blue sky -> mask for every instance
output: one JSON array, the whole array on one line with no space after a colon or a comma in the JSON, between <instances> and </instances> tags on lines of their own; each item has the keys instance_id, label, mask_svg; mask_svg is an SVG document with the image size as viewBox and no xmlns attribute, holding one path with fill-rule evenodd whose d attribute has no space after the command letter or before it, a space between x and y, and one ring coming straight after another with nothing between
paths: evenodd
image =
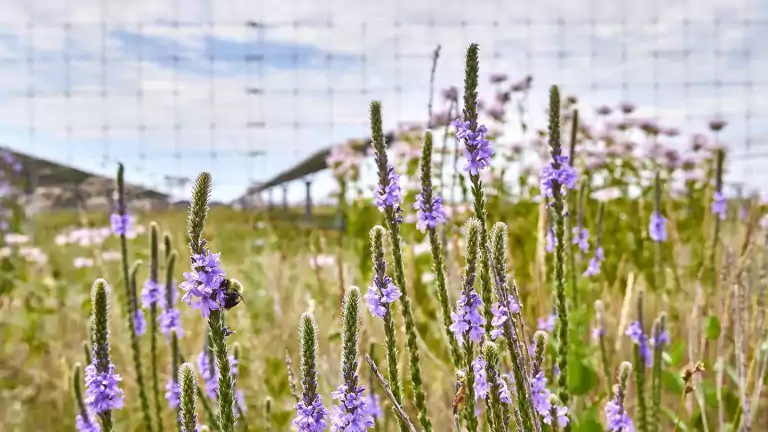
<instances>
[{"instance_id":1,"label":"blue sky","mask_svg":"<svg viewBox=\"0 0 768 432\"><path fill-rule=\"evenodd\" d=\"M514 80L530 73L535 78L529 106L531 123L541 124L545 89L552 83L559 83L567 94L578 94L585 107L631 100L642 106L642 113L689 131L701 130L709 118L718 113L731 122L724 136L736 155L742 155L749 140L755 153L768 153L767 102L756 96L768 88L768 48L760 42L768 35L766 5L756 0L729 1L629 2L598 0L562 2L482 0L469 10L459 1L379 2L292 0L288 1L192 0L153 3L129 1L85 0L63 7L60 2L39 0L27 7L10 0L0 0L6 14L0 32L0 143L12 148L102 174L111 174L117 161L125 162L130 180L165 190L165 176L194 177L201 169L213 172L218 200L238 197L251 180L266 180L319 149L367 133L367 104L373 97L384 101L386 125L425 120L431 50L439 43L443 48L437 72L437 88L461 84L462 50L472 41L481 43L483 76L506 71ZM731 179L759 185L767 180L754 158L734 164ZM315 189L319 199L328 190L328 176L320 175ZM303 198L302 183L290 187L291 200ZM492 90L485 80L481 92L488 97ZM255 151L267 152L262 158L249 156ZM520 139L511 130L509 140Z\"/></svg>"}]
</instances>

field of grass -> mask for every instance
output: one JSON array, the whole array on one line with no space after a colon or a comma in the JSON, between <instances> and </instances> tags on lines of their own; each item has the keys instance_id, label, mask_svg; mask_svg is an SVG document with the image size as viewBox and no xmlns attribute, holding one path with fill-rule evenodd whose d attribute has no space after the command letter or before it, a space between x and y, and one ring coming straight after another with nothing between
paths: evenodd
<instances>
[{"instance_id":1,"label":"field of grass","mask_svg":"<svg viewBox=\"0 0 768 432\"><path fill-rule=\"evenodd\" d=\"M638 431L693 431L768 430L768 401L764 395L768 342L765 299L768 268L764 203L756 198L717 198L722 185L724 151L714 139L709 145L686 147L682 163L669 163L669 154L655 147L661 131L635 121L630 127L659 158L639 157L631 151L611 151L629 141L632 130L618 128L598 139L581 127L573 134L578 180L568 193L542 199L537 171L510 180L502 174L519 160L499 158L486 178L471 174L458 178L462 194L447 206L447 222L438 225L433 235L445 245L445 284L450 312L469 287L492 300L516 286L522 310L511 327L528 343L538 329L548 333L540 365L524 360L538 353L521 354L505 336L497 339L500 361L495 373L512 374L518 362L541 370L557 406L567 397L569 425L542 428L578 431L612 430L604 406L616 398L616 374L623 360L633 364L623 406ZM477 374L465 358L456 365L439 295L441 275L428 239L409 218L418 187L403 190L404 223L393 223L395 206L380 212L371 201L355 194L356 178L339 179L347 195L338 207L346 222L342 231L334 221L335 208L315 209L315 223L298 223L300 210L235 210L220 206L212 210L201 234L212 252L221 252L222 270L242 284L242 301L222 314L232 334L224 339L238 361L236 388L243 393L236 430L288 431L296 414L296 396L302 392L299 321L307 311L318 323L317 387L327 409L337 402L329 396L342 382L342 343L348 330L341 323L342 300L352 285L368 294L374 273L369 232L376 224L400 230L401 250L387 240L384 247L388 273L408 289L391 307L397 355L388 358L385 325L361 302L357 364L351 366L368 392L376 393L385 409L375 420L377 432L400 430L392 403L362 357L369 354L387 378L391 361L397 359L405 412L418 430L429 429L420 413L428 412L433 431L468 430L528 430L513 420L508 427L493 419L494 408L519 415L520 398L501 408L493 396L476 400L476 426L468 413ZM127 316L132 295L124 280L119 237L109 231L109 214L46 213L16 224L22 236L4 237L0 306L0 431L73 431L80 409L73 394L84 382L71 380L74 364L88 365L91 352L91 284L102 277L111 285L110 330L111 361L121 376L126 406L112 412L115 431L146 431ZM164 284L167 261L161 237L167 233L178 256L173 274L175 288L191 265L186 212L172 211L137 215L127 236L127 264L140 260L136 281L139 286L150 276L150 222L157 223L160 234L159 280ZM153 374L151 329L137 338L153 430L180 430L165 398L165 385L172 372L170 339L159 334L154 348L157 370ZM206 345L207 322L198 311L177 300L184 334L179 339L179 359L194 364ZM497 255L495 237L473 251L475 227L490 229L497 221L506 224L508 249ZM201 393L196 405L200 423L216 431L218 401ZM404 180L424 177L416 150L413 158L391 161ZM578 106L569 101L562 109L563 132L571 129L570 116ZM399 140L420 149L422 131L404 133ZM648 222L658 214L665 215L663 239ZM589 229L588 248L573 241L582 228ZM640 340L626 335L636 322L644 332ZM486 224L475 225L481 195ZM490 277L485 272L505 266L507 274ZM653 359L643 360L642 349L651 344ZM414 351L418 352L420 374L414 374ZM486 264L485 246L489 256L504 258ZM500 291L482 291L485 281ZM588 163L599 152L603 164ZM468 379L457 382L457 366ZM713 203L725 206L722 219Z\"/></svg>"}]
</instances>

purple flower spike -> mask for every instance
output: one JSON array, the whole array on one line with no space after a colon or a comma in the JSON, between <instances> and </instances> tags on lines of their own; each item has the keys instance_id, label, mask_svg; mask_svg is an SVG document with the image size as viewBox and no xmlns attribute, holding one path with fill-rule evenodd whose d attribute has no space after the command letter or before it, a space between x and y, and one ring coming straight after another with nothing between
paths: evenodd
<instances>
[{"instance_id":1,"label":"purple flower spike","mask_svg":"<svg viewBox=\"0 0 768 432\"><path fill-rule=\"evenodd\" d=\"M174 409L178 407L180 403L180 399L181 389L179 384L173 379L169 379L166 385L166 389L165 398L167 399L169 407L172 409Z\"/></svg>"},{"instance_id":2,"label":"purple flower spike","mask_svg":"<svg viewBox=\"0 0 768 432\"><path fill-rule=\"evenodd\" d=\"M414 209L417 209L417 227L423 234L428 229L436 228L440 223L444 223L446 219L441 197L437 197L433 198L432 203L424 203L423 192L416 195L416 201L414 205Z\"/></svg>"},{"instance_id":3,"label":"purple flower spike","mask_svg":"<svg viewBox=\"0 0 768 432\"><path fill-rule=\"evenodd\" d=\"M583 274L583 276L588 277L594 276L600 274L600 260L595 256L590 259L587 268Z\"/></svg>"},{"instance_id":4,"label":"purple flower spike","mask_svg":"<svg viewBox=\"0 0 768 432\"><path fill-rule=\"evenodd\" d=\"M132 217L128 213L120 214L119 212L115 212L110 215L110 220L111 228L112 232L116 235L125 235L131 227L132 223Z\"/></svg>"},{"instance_id":5,"label":"purple flower spike","mask_svg":"<svg viewBox=\"0 0 768 432\"><path fill-rule=\"evenodd\" d=\"M534 407L536 411L543 419L546 424L551 424L551 409L552 407L550 399L550 391L546 388L547 380L543 371L539 371L531 380L531 390Z\"/></svg>"},{"instance_id":6,"label":"purple flower spike","mask_svg":"<svg viewBox=\"0 0 768 432\"><path fill-rule=\"evenodd\" d=\"M211 310L216 310L220 308L220 303L222 291L221 288L222 283L225 279L225 273L220 267L220 253L212 253L207 249L204 254L194 254L192 257L192 268L190 272L185 272L184 276L186 280L180 284L180 288L185 291L182 300L195 309L199 309L204 318L208 318Z\"/></svg>"},{"instance_id":7,"label":"purple flower spike","mask_svg":"<svg viewBox=\"0 0 768 432\"><path fill-rule=\"evenodd\" d=\"M498 337L503 334L503 324L508 320L510 312L517 315L520 311L520 305L517 303L510 297L508 300L508 304L506 307L497 302L492 305L491 309L493 316L491 324L494 327L490 333L492 339L494 340Z\"/></svg>"},{"instance_id":8,"label":"purple flower spike","mask_svg":"<svg viewBox=\"0 0 768 432\"><path fill-rule=\"evenodd\" d=\"M364 297L366 299L367 305L371 314L380 318L384 317L386 313L385 305L391 304L401 296L401 292L389 276L384 276L383 280L379 279L378 275L374 275L372 285L368 286L368 291Z\"/></svg>"},{"instance_id":9,"label":"purple flower spike","mask_svg":"<svg viewBox=\"0 0 768 432\"><path fill-rule=\"evenodd\" d=\"M569 165L569 158L566 156L558 156L557 160L560 166L558 169L555 169L554 162L545 165L542 169L540 177L540 188L542 196L552 198L553 196L553 181L556 181L561 187L562 194L575 187L577 179L577 175L573 167Z\"/></svg>"},{"instance_id":10,"label":"purple flower spike","mask_svg":"<svg viewBox=\"0 0 768 432\"><path fill-rule=\"evenodd\" d=\"M668 345L670 342L670 337L668 331L665 330L658 335L658 337L651 337L650 341L650 345L655 348L660 347L664 345Z\"/></svg>"},{"instance_id":11,"label":"purple flower spike","mask_svg":"<svg viewBox=\"0 0 768 432\"><path fill-rule=\"evenodd\" d=\"M311 405L305 404L304 400L297 402L296 407L297 415L291 423L296 427L298 432L318 432L323 431L327 428L328 422L328 410L323 406L321 397L316 395Z\"/></svg>"},{"instance_id":12,"label":"purple flower spike","mask_svg":"<svg viewBox=\"0 0 768 432\"><path fill-rule=\"evenodd\" d=\"M456 138L460 140L465 140L465 146L464 155L467 162L464 166L463 170L473 176L477 176L481 170L490 166L490 159L494 152L485 136L487 132L487 128L483 125L479 125L474 132L470 129L470 122L458 119L453 123L456 130Z\"/></svg>"},{"instance_id":13,"label":"purple flower spike","mask_svg":"<svg viewBox=\"0 0 768 432\"><path fill-rule=\"evenodd\" d=\"M649 346L647 342L647 338L641 325L638 321L635 321L630 324L625 332L625 334L631 338L635 343L639 345L641 358L647 368L652 366L652 354Z\"/></svg>"},{"instance_id":14,"label":"purple flower spike","mask_svg":"<svg viewBox=\"0 0 768 432\"><path fill-rule=\"evenodd\" d=\"M122 409L124 405L124 395L122 389L118 386L122 380L121 376L115 373L113 364L109 364L106 372L99 373L95 365L90 363L85 369L85 376L86 396L85 401L90 411L96 414L112 410Z\"/></svg>"},{"instance_id":15,"label":"purple flower spike","mask_svg":"<svg viewBox=\"0 0 768 432\"><path fill-rule=\"evenodd\" d=\"M545 332L551 333L554 329L557 317L557 314L551 314L545 318L539 317L537 323L537 329L547 331Z\"/></svg>"},{"instance_id":16,"label":"purple flower spike","mask_svg":"<svg viewBox=\"0 0 768 432\"><path fill-rule=\"evenodd\" d=\"M376 393L371 393L366 396L366 406L368 410L368 414L372 416L375 419L383 417L383 413L380 402L380 398Z\"/></svg>"},{"instance_id":17,"label":"purple flower spike","mask_svg":"<svg viewBox=\"0 0 768 432\"><path fill-rule=\"evenodd\" d=\"M649 226L649 235L653 241L658 242L663 242L667 240L666 220L663 215L656 211L654 211L651 216Z\"/></svg>"},{"instance_id":18,"label":"purple flower spike","mask_svg":"<svg viewBox=\"0 0 768 432\"><path fill-rule=\"evenodd\" d=\"M500 398L501 402L508 404L512 403L511 395L508 387L507 380L501 377L499 381L500 386L499 393Z\"/></svg>"},{"instance_id":19,"label":"purple flower spike","mask_svg":"<svg viewBox=\"0 0 768 432\"><path fill-rule=\"evenodd\" d=\"M713 197L713 201L711 205L711 209L712 213L717 215L721 220L725 220L727 216L727 201L723 193L719 191L715 192Z\"/></svg>"},{"instance_id":20,"label":"purple flower spike","mask_svg":"<svg viewBox=\"0 0 768 432\"><path fill-rule=\"evenodd\" d=\"M158 283L152 280L148 280L144 283L141 294L142 304L143 308L148 308L152 306L157 304L160 300L162 296L160 287Z\"/></svg>"},{"instance_id":21,"label":"purple flower spike","mask_svg":"<svg viewBox=\"0 0 768 432\"><path fill-rule=\"evenodd\" d=\"M578 246L582 253L587 253L589 250L589 244L588 240L589 236L589 230L585 228L581 227L573 227L573 236L572 243Z\"/></svg>"},{"instance_id":22,"label":"purple flower spike","mask_svg":"<svg viewBox=\"0 0 768 432\"><path fill-rule=\"evenodd\" d=\"M401 189L399 183L399 175L395 173L394 168L390 165L388 168L388 182L385 188L382 188L381 185L377 186L376 193L376 197L375 201L378 209L383 212L388 206L398 206L402 202Z\"/></svg>"},{"instance_id":23,"label":"purple flower spike","mask_svg":"<svg viewBox=\"0 0 768 432\"><path fill-rule=\"evenodd\" d=\"M629 417L625 409L618 403L614 400L611 400L606 403L605 410L607 425L607 429L611 432L635 432L633 421Z\"/></svg>"},{"instance_id":24,"label":"purple flower spike","mask_svg":"<svg viewBox=\"0 0 768 432\"><path fill-rule=\"evenodd\" d=\"M367 406L367 399L363 394L366 387L362 386L349 389L344 383L337 390L331 393L332 398L341 401L334 408L331 418L332 423L331 432L337 432L356 431L363 432L374 426L374 421L369 408Z\"/></svg>"},{"instance_id":25,"label":"purple flower spike","mask_svg":"<svg viewBox=\"0 0 768 432\"><path fill-rule=\"evenodd\" d=\"M460 346L464 344L464 334L468 333L470 341L481 342L483 334L483 328L486 323L485 318L479 313L479 308L482 304L482 301L475 291L471 290L468 296L464 294L457 302L457 306L456 313L452 312L451 315L453 322L449 328L454 334Z\"/></svg>"},{"instance_id":26,"label":"purple flower spike","mask_svg":"<svg viewBox=\"0 0 768 432\"><path fill-rule=\"evenodd\" d=\"M161 333L169 337L173 330L179 338L183 336L184 332L180 319L180 311L173 308L163 310L159 317L159 329Z\"/></svg>"},{"instance_id":27,"label":"purple flower spike","mask_svg":"<svg viewBox=\"0 0 768 432\"><path fill-rule=\"evenodd\" d=\"M145 316L143 310L137 309L134 314L134 330L135 334L139 336L143 335L146 331L147 326Z\"/></svg>"},{"instance_id":28,"label":"purple flower spike","mask_svg":"<svg viewBox=\"0 0 768 432\"><path fill-rule=\"evenodd\" d=\"M101 428L96 417L93 413L87 412L87 418L83 418L82 414L76 416L76 423L75 425L78 432L101 432Z\"/></svg>"},{"instance_id":29,"label":"purple flower spike","mask_svg":"<svg viewBox=\"0 0 768 432\"><path fill-rule=\"evenodd\" d=\"M487 380L486 367L487 361L486 363L480 354L472 363L472 367L474 372L474 384L475 400L483 400L487 398L490 389L490 385Z\"/></svg>"}]
</instances>

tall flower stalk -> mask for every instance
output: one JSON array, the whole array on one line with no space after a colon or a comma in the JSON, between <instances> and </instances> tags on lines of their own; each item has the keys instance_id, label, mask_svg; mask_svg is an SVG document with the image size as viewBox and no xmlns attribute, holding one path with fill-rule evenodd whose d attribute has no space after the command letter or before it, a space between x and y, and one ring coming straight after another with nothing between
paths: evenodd
<instances>
[{"instance_id":1,"label":"tall flower stalk","mask_svg":"<svg viewBox=\"0 0 768 432\"><path fill-rule=\"evenodd\" d=\"M399 177L395 172L393 167L388 161L384 139L381 103L375 101L370 104L370 116L372 136L372 140L378 172L379 181L376 193L376 203L380 211L384 212L391 248L395 283L403 293L400 298L405 325L406 341L409 357L409 362L414 404L419 412L419 421L425 432L431 432L432 427L427 412L426 398L422 385L421 370L415 325L411 303L407 293L400 234L400 224L402 220L400 204L402 200L400 188L398 183Z\"/></svg>"},{"instance_id":2,"label":"tall flower stalk","mask_svg":"<svg viewBox=\"0 0 768 432\"><path fill-rule=\"evenodd\" d=\"M480 244L484 245L488 243L487 222L483 184L480 178L480 171L490 167L490 159L494 152L485 136L488 128L478 123L478 92L479 70L479 44L473 43L467 49L465 61L464 97L463 119L457 119L454 124L456 129L456 138L464 142L465 146L464 154L467 161L463 169L469 176L475 216L480 224ZM483 247L480 251L480 290L483 302L489 306L492 302L492 294L490 280L490 267L487 249ZM490 322L492 315L490 308L486 307L484 313L486 321Z\"/></svg>"},{"instance_id":3,"label":"tall flower stalk","mask_svg":"<svg viewBox=\"0 0 768 432\"><path fill-rule=\"evenodd\" d=\"M651 380L651 406L649 418L650 428L651 431L660 431L659 418L659 412L661 408L662 396L662 387L661 383L662 367L662 356L665 345L669 343L669 335L666 329L666 313L661 313L654 323L651 332L651 337L650 344L653 351L653 366Z\"/></svg>"},{"instance_id":4,"label":"tall flower stalk","mask_svg":"<svg viewBox=\"0 0 768 432\"><path fill-rule=\"evenodd\" d=\"M110 218L113 233L119 236L120 241L123 278L126 287L125 312L129 329L134 366L144 426L146 430L150 432L153 430L148 400L143 377L142 359L138 337L143 331L143 313L138 309L135 286L131 281L131 276L126 235L131 223L131 217L127 210L125 199L124 168L122 164L118 164L116 180L117 194L117 204L114 212Z\"/></svg>"},{"instance_id":5,"label":"tall flower stalk","mask_svg":"<svg viewBox=\"0 0 768 432\"><path fill-rule=\"evenodd\" d=\"M198 432L199 428L198 424L196 408L196 396L198 392L198 383L194 367L189 363L185 363L181 365L177 379L180 384L180 420L181 425L180 432Z\"/></svg>"},{"instance_id":6,"label":"tall flower stalk","mask_svg":"<svg viewBox=\"0 0 768 432\"><path fill-rule=\"evenodd\" d=\"M179 286L185 291L183 300L196 309L200 309L202 316L207 319L213 353L219 370L218 389L218 424L221 432L233 432L235 425L235 379L232 373L226 337L231 334L225 324L225 311L230 297L239 295L238 282L226 278L220 266L220 254L214 254L205 247L207 242L202 236L209 209L209 203L212 186L210 173L202 172L197 178L193 188L188 217L188 235L191 254L191 271L184 274L186 281Z\"/></svg>"},{"instance_id":7,"label":"tall flower stalk","mask_svg":"<svg viewBox=\"0 0 768 432\"><path fill-rule=\"evenodd\" d=\"M162 432L163 428L161 413L161 408L159 382L157 356L158 304L162 298L162 294L158 280L159 266L159 228L156 222L151 222L149 229L150 269L149 279L145 283L142 292L142 301L143 307L148 307L150 311L150 344L152 379L152 387L155 405L155 421L157 425L157 430Z\"/></svg>"},{"instance_id":8,"label":"tall flower stalk","mask_svg":"<svg viewBox=\"0 0 768 432\"><path fill-rule=\"evenodd\" d=\"M552 162L544 167L541 177L541 184L542 194L552 200L554 236L556 240L553 269L556 299L556 307L559 323L557 334L557 365L560 372L558 377L559 399L567 407L569 402L569 395L567 386L569 335L568 309L566 295L565 238L564 216L566 212L564 196L568 190L574 188L576 181L576 174L574 170L568 163L568 158L562 155L560 135L560 94L557 86L552 86L550 90L549 105L549 144Z\"/></svg>"},{"instance_id":9,"label":"tall flower stalk","mask_svg":"<svg viewBox=\"0 0 768 432\"><path fill-rule=\"evenodd\" d=\"M92 355L92 363L85 368L85 378L87 411L99 416L103 432L111 432L113 427L112 410L122 409L124 404L124 394L119 384L122 380L119 374L115 374L115 367L110 360L109 323L110 289L105 279L97 279L94 283L92 289L91 337Z\"/></svg>"},{"instance_id":10,"label":"tall flower stalk","mask_svg":"<svg viewBox=\"0 0 768 432\"><path fill-rule=\"evenodd\" d=\"M638 423L638 431L643 432L648 432L647 409L647 402L645 390L645 369L651 365L651 354L646 336L643 329L643 292L639 290L637 298L637 321L633 322L627 329L626 334L632 338L635 343L634 350L636 390L636 419Z\"/></svg>"},{"instance_id":11,"label":"tall flower stalk","mask_svg":"<svg viewBox=\"0 0 768 432\"><path fill-rule=\"evenodd\" d=\"M611 432L634 432L634 423L628 415L624 404L626 397L629 377L632 371L632 364L628 362L623 362L618 369L617 378L617 384L614 389L612 398L606 404L604 409L607 423L607 430Z\"/></svg>"},{"instance_id":12,"label":"tall flower stalk","mask_svg":"<svg viewBox=\"0 0 768 432\"><path fill-rule=\"evenodd\" d=\"M297 414L292 423L298 432L317 432L324 431L328 424L328 410L323 406L321 396L317 393L318 381L317 368L318 328L315 320L310 313L306 313L301 316L299 332L300 346L300 363L302 390L301 399L296 405Z\"/></svg>"},{"instance_id":13,"label":"tall flower stalk","mask_svg":"<svg viewBox=\"0 0 768 432\"><path fill-rule=\"evenodd\" d=\"M359 385L359 377L357 373L358 361L359 325L360 320L359 311L360 294L358 287L352 287L345 297L342 312L342 345L341 366L342 384L331 394L332 398L340 401L334 408L332 417L332 430L336 432L357 431L362 432L374 426L374 421L365 396L364 397L365 386Z\"/></svg>"},{"instance_id":14,"label":"tall flower stalk","mask_svg":"<svg viewBox=\"0 0 768 432\"><path fill-rule=\"evenodd\" d=\"M386 232L382 226L376 226L370 230L371 254L373 265L373 280L365 296L367 305L371 314L382 319L384 325L388 380L393 397L398 405L402 407L403 401L402 385L399 378L396 333L391 304L402 295L386 272L386 262L384 256L384 239ZM404 432L407 428L400 418L400 429Z\"/></svg>"},{"instance_id":15,"label":"tall flower stalk","mask_svg":"<svg viewBox=\"0 0 768 432\"><path fill-rule=\"evenodd\" d=\"M84 402L81 385L82 385L82 366L80 363L76 363L72 371L72 380L73 394L78 411L75 420L76 429L80 432L100 432L101 428L96 417L86 406Z\"/></svg>"},{"instance_id":16,"label":"tall flower stalk","mask_svg":"<svg viewBox=\"0 0 768 432\"><path fill-rule=\"evenodd\" d=\"M442 198L433 190L432 173L432 157L433 139L431 131L425 131L420 162L421 174L421 190L414 206L418 211L418 219L417 226L422 232L427 231L430 244L433 263L433 271L435 275L436 293L443 320L443 324L449 345L454 367L460 370L461 364L460 351L456 340L450 330L451 321L450 314L450 301L447 290L446 277L445 251L436 227L445 222L445 214L442 203Z\"/></svg>"},{"instance_id":17,"label":"tall flower stalk","mask_svg":"<svg viewBox=\"0 0 768 432\"><path fill-rule=\"evenodd\" d=\"M465 422L468 430L473 432L477 430L478 424L475 412L475 403L477 398L475 386L475 373L472 364L475 359L474 350L474 344L479 344L482 340L486 321L480 314L479 309L483 302L474 290L476 278L480 237L480 222L475 218L470 218L465 224L465 246L464 255L466 263L463 278L463 288L461 298L457 301L456 312L451 314L452 322L450 329L454 334L458 344L464 351L463 368L466 379L466 389L467 393L464 414Z\"/></svg>"}]
</instances>

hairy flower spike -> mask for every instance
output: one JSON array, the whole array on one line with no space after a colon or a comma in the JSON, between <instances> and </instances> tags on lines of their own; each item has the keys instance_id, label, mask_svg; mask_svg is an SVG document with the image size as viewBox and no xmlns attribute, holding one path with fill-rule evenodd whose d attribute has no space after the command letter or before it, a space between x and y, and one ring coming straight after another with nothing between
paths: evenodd
<instances>
[{"instance_id":1,"label":"hairy flower spike","mask_svg":"<svg viewBox=\"0 0 768 432\"><path fill-rule=\"evenodd\" d=\"M203 239L203 229L208 215L210 198L212 191L212 179L210 173L203 172L198 175L193 186L192 195L188 215L188 235L190 251L193 255L202 254L205 242Z\"/></svg>"},{"instance_id":2,"label":"hairy flower spike","mask_svg":"<svg viewBox=\"0 0 768 432\"><path fill-rule=\"evenodd\" d=\"M627 385L629 377L632 371L632 365L628 362L623 362L618 369L618 382L614 391L614 396L606 404L605 409L606 421L607 423L606 428L611 432L635 432L634 423L629 417L624 407L624 400L626 396Z\"/></svg>"},{"instance_id":3,"label":"hairy flower spike","mask_svg":"<svg viewBox=\"0 0 768 432\"><path fill-rule=\"evenodd\" d=\"M181 431L186 432L198 431L196 405L196 395L198 391L198 384L196 375L193 366L189 363L183 363L180 368L178 378L180 389L180 407Z\"/></svg>"},{"instance_id":4,"label":"hairy flower spike","mask_svg":"<svg viewBox=\"0 0 768 432\"><path fill-rule=\"evenodd\" d=\"M101 428L98 422L97 416L84 404L81 386L82 376L82 367L80 363L76 363L72 372L72 387L73 389L75 402L78 410L75 420L77 432L100 432Z\"/></svg>"},{"instance_id":5,"label":"hairy flower spike","mask_svg":"<svg viewBox=\"0 0 768 432\"><path fill-rule=\"evenodd\" d=\"M302 384L302 398L296 405L297 414L292 423L297 428L298 432L318 432L326 429L328 422L328 411L322 404L322 398L317 392L317 367L318 329L315 321L310 313L304 313L301 318L299 331Z\"/></svg>"}]
</instances>

